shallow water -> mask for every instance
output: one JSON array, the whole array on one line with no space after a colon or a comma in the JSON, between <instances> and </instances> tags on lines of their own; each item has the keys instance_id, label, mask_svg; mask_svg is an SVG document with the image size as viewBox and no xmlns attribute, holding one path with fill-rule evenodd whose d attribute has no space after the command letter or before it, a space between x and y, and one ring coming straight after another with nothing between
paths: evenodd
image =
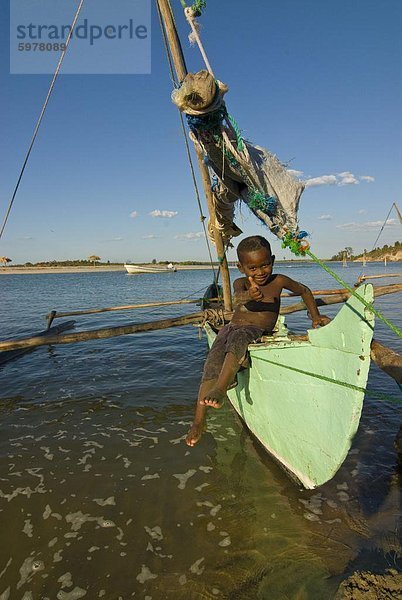
<instances>
[{"instance_id":1,"label":"shallow water","mask_svg":"<svg viewBox=\"0 0 402 600\"><path fill-rule=\"evenodd\" d=\"M0 372L0 519L3 543L0 548L0 600L100 598L196 599L213 598L242 599L332 599L341 580L356 569L401 568L401 481L393 442L402 421L402 404L367 395L358 433L346 460L333 480L316 490L306 491L295 485L249 436L230 407L212 413L207 432L195 449L189 449L182 440L190 425L207 341L199 341L197 328L190 326L159 332L40 349L4 366ZM1 276L0 290L4 319L0 338L43 330L44 316L50 309L67 310L182 298L206 287L211 278L209 271L189 271L173 274L130 276L120 273ZM160 318L197 311L196 305L173 308L77 317L77 330ZM315 265L287 265L282 271L314 288L341 287ZM396 399L401 395L393 381L372 366L367 388ZM400 294L377 299L376 307L401 328ZM401 341L380 322L376 327L376 338L401 352ZM289 328L302 332L309 323L302 312L287 317ZM335 266L336 271L351 284L360 272L361 266ZM381 265L371 265L365 270L372 274L385 272ZM377 285L402 281L395 278L374 281ZM388 265L387 272L401 272L399 265ZM337 307L321 311L332 317Z\"/></svg>"}]
</instances>

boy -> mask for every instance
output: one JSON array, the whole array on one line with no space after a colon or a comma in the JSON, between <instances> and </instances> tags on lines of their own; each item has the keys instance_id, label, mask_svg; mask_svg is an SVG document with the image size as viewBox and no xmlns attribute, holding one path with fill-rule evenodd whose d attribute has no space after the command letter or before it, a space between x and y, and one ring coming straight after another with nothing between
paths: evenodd
<instances>
[{"instance_id":1,"label":"boy","mask_svg":"<svg viewBox=\"0 0 402 600\"><path fill-rule=\"evenodd\" d=\"M248 345L258 339L263 335L271 333L276 323L280 308L280 295L284 288L302 297L311 318L313 327L323 326L330 322L329 318L320 314L310 289L282 274L272 274L275 257L271 253L270 243L264 237L256 235L246 238L240 242L237 249L238 261L238 268L245 276L234 281L234 298L236 306L231 322L220 330L210 350L205 363L196 406L194 421L186 437L186 444L193 447L199 440L203 432L207 407L220 408L229 388L234 382L236 374L246 356Z\"/></svg>"}]
</instances>

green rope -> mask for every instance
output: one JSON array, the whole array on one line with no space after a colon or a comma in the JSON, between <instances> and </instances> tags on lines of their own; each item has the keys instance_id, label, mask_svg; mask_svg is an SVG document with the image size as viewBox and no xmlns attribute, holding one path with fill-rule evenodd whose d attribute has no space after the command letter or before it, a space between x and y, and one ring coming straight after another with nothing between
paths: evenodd
<instances>
[{"instance_id":1,"label":"green rope","mask_svg":"<svg viewBox=\"0 0 402 600\"><path fill-rule=\"evenodd\" d=\"M398 404L402 404L402 400L395 397L383 394L370 390L364 388L353 384L341 381L322 375L317 374L284 364L278 363L274 361L264 358L258 356L256 359L280 367L302 374L306 375L331 383L344 387L373 396L382 400L389 400L394 403Z\"/></svg>"},{"instance_id":2,"label":"green rope","mask_svg":"<svg viewBox=\"0 0 402 600\"><path fill-rule=\"evenodd\" d=\"M194 4L193 2L192 9L195 17L201 16L202 13L206 6L207 5L206 0L195 0Z\"/></svg>"},{"instance_id":3,"label":"green rope","mask_svg":"<svg viewBox=\"0 0 402 600\"><path fill-rule=\"evenodd\" d=\"M187 8L187 6L185 0L180 0L180 1L182 5L183 9Z\"/></svg>"},{"instance_id":4,"label":"green rope","mask_svg":"<svg viewBox=\"0 0 402 600\"><path fill-rule=\"evenodd\" d=\"M290 232L286 232L282 238L282 248L289 248L290 251L297 256L305 256L308 246L302 239L298 239L296 235Z\"/></svg>"},{"instance_id":5,"label":"green rope","mask_svg":"<svg viewBox=\"0 0 402 600\"><path fill-rule=\"evenodd\" d=\"M347 289L353 295L361 301L367 309L371 311L374 314L390 328L398 337L402 338L402 331L392 323L379 311L375 309L373 305L369 303L362 297L351 287L343 280L322 261L317 257L308 249L304 252L309 256L327 272L337 281Z\"/></svg>"},{"instance_id":6,"label":"green rope","mask_svg":"<svg viewBox=\"0 0 402 600\"><path fill-rule=\"evenodd\" d=\"M228 120L229 120L235 132L237 141L237 150L241 152L244 148L244 144L240 129L237 123L233 117L228 113L227 114Z\"/></svg>"}]
</instances>

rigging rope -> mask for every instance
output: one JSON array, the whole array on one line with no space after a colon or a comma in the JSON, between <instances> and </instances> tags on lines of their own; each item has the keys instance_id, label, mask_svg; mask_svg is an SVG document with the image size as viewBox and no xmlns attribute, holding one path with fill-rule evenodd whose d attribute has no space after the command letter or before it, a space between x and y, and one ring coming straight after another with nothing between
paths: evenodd
<instances>
[{"instance_id":1,"label":"rigging rope","mask_svg":"<svg viewBox=\"0 0 402 600\"><path fill-rule=\"evenodd\" d=\"M80 0L80 2L71 25L65 44L65 47L61 54L54 74L44 103L42 109L35 127L33 135L27 152L15 187L5 215L0 231L0 239L1 239L17 193L21 181L27 164L34 144L43 118L60 70L71 39L73 34L74 29L80 13L84 0Z\"/></svg>"},{"instance_id":2,"label":"rigging rope","mask_svg":"<svg viewBox=\"0 0 402 600\"><path fill-rule=\"evenodd\" d=\"M270 364L302 374L327 382L331 383L354 390L354 391L358 391L364 394L365 393L374 397L385 400L389 400L399 405L402 403L402 400L396 397L390 396L370 390L360 386L345 382L312 372L303 370L289 365L280 363L258 356L257 359Z\"/></svg>"},{"instance_id":3,"label":"rigging rope","mask_svg":"<svg viewBox=\"0 0 402 600\"><path fill-rule=\"evenodd\" d=\"M200 14L200 11L198 11L192 7L188 7L184 8L184 12L187 20L191 28L192 32L193 39L195 39L205 64L209 73L214 77L214 74L211 67L207 56L198 33L197 24L195 20L197 13Z\"/></svg>"},{"instance_id":4,"label":"rigging rope","mask_svg":"<svg viewBox=\"0 0 402 600\"><path fill-rule=\"evenodd\" d=\"M372 251L373 250L374 250L377 243L388 220L390 214L394 206L394 203L393 203L386 217L384 222L376 239L373 245Z\"/></svg>"},{"instance_id":5,"label":"rigging rope","mask_svg":"<svg viewBox=\"0 0 402 600\"><path fill-rule=\"evenodd\" d=\"M386 217L377 237L372 247L371 252L375 249L377 243L387 222L392 210L394 207L397 212L399 218L402 226L402 215L401 215L395 202L391 205L391 207ZM359 279L362 275L364 270L364 263L363 265L359 275Z\"/></svg>"},{"instance_id":6,"label":"rigging rope","mask_svg":"<svg viewBox=\"0 0 402 600\"><path fill-rule=\"evenodd\" d=\"M306 249L305 252L312 260L318 264L327 272L337 281L345 287L350 293L361 301L365 307L378 317L384 323L399 337L402 338L402 331L392 323L379 311L375 309L373 305L369 303L340 277L322 261L316 256L312 253L310 249Z\"/></svg>"},{"instance_id":7,"label":"rigging rope","mask_svg":"<svg viewBox=\"0 0 402 600\"><path fill-rule=\"evenodd\" d=\"M214 282L217 283L219 276L219 270L216 274L213 262L212 254L205 225L205 220L206 218L203 214L200 196L195 174L195 171L191 155L187 137L182 113L178 111L179 113L182 131L185 143L187 157L189 162L195 193L200 215L200 220L202 224L211 266L213 272ZM162 18L160 12L158 2L157 4L157 8L164 46L168 62L171 79L175 86L175 87L179 87L179 85L175 78L171 55L168 46L165 29L164 28Z\"/></svg>"},{"instance_id":8,"label":"rigging rope","mask_svg":"<svg viewBox=\"0 0 402 600\"><path fill-rule=\"evenodd\" d=\"M402 214L401 214L397 205L395 201L393 204L393 205L396 211L401 225L402 225Z\"/></svg>"}]
</instances>

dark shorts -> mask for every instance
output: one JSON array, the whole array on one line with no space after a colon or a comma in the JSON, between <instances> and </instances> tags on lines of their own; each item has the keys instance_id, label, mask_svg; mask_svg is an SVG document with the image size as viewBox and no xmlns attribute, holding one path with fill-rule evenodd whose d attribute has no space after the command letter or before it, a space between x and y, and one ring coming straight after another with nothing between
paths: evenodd
<instances>
[{"instance_id":1,"label":"dark shorts","mask_svg":"<svg viewBox=\"0 0 402 600\"><path fill-rule=\"evenodd\" d=\"M225 357L228 352L232 352L236 357L240 366L245 359L247 354L248 345L263 336L264 330L256 326L248 325L246 326L242 325L234 326L229 323L220 330L209 352L205 363L202 377L202 381L213 379L217 379L220 373Z\"/></svg>"}]
</instances>

